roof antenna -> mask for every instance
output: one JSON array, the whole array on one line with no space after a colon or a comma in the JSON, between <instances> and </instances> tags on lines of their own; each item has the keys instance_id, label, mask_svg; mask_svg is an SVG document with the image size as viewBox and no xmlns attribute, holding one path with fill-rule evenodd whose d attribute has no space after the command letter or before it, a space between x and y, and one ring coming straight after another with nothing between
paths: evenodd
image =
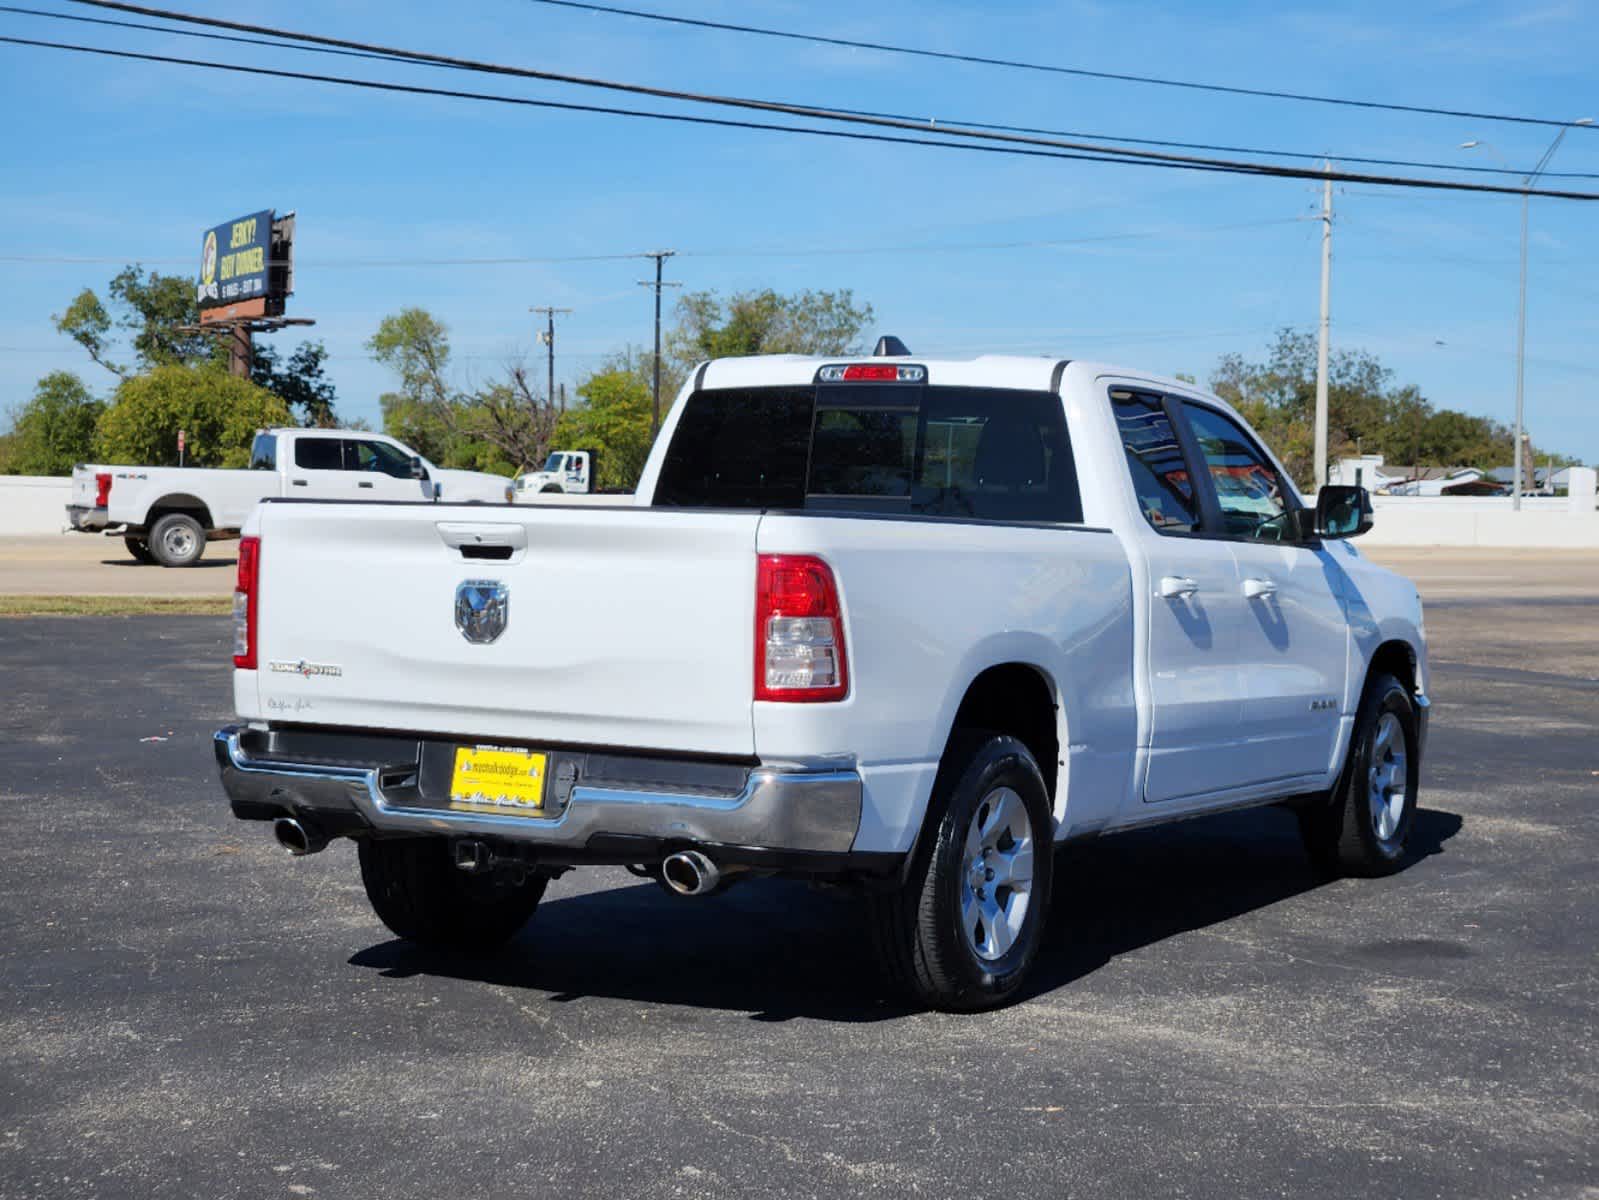
<instances>
[{"instance_id":1,"label":"roof antenna","mask_svg":"<svg viewBox=\"0 0 1599 1200\"><path fill-rule=\"evenodd\" d=\"M873 357L885 357L892 356L907 357L911 353L904 343L897 337L890 335L884 335L879 338L873 351Z\"/></svg>"}]
</instances>

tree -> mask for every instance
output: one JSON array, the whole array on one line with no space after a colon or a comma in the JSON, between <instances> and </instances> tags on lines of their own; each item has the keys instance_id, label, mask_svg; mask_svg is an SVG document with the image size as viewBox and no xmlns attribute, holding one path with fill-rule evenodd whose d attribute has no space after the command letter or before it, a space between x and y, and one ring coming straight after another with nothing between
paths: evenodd
<instances>
[{"instance_id":1,"label":"tree","mask_svg":"<svg viewBox=\"0 0 1599 1200\"><path fill-rule=\"evenodd\" d=\"M196 332L200 316L194 285L188 277L146 271L134 264L120 271L108 284L109 307L93 289L84 289L53 322L58 330L80 344L94 362L122 379L168 365L226 365L229 339L213 332ZM325 374L326 348L318 341L300 345L284 363L270 346L257 345L250 378L298 410L304 425L333 425L334 387ZM118 335L127 337L135 359L130 363L117 360Z\"/></svg>"},{"instance_id":2,"label":"tree","mask_svg":"<svg viewBox=\"0 0 1599 1200\"><path fill-rule=\"evenodd\" d=\"M604 489L629 490L635 487L652 444L650 432L653 408L651 389L641 375L637 361L627 355L617 357L578 386L578 394L583 403L562 414L555 432L555 447L561 449L594 449L598 455L598 485Z\"/></svg>"},{"instance_id":3,"label":"tree","mask_svg":"<svg viewBox=\"0 0 1599 1200\"><path fill-rule=\"evenodd\" d=\"M384 318L367 346L376 358L399 376L401 390L380 396L385 430L441 465L511 473L542 461L547 454L558 414L549 399L536 391L523 364L508 363L503 379L469 391L454 385L450 372L451 351L447 327L424 309L410 308Z\"/></svg>"},{"instance_id":4,"label":"tree","mask_svg":"<svg viewBox=\"0 0 1599 1200\"><path fill-rule=\"evenodd\" d=\"M247 467L254 434L259 428L290 425L290 414L284 401L252 383L214 368L170 365L125 380L116 390L114 403L99 418L94 456L106 462L177 466L176 438L181 429L186 435L185 463L196 467Z\"/></svg>"},{"instance_id":5,"label":"tree","mask_svg":"<svg viewBox=\"0 0 1599 1200\"><path fill-rule=\"evenodd\" d=\"M187 277L146 271L132 264L113 277L107 289L113 304L108 308L92 289L83 289L62 314L53 318L57 329L82 345L95 362L120 377L166 365L191 365L225 361L227 351L220 338L208 333L181 332L179 328L197 326L199 313L194 285ZM134 366L119 364L111 359L113 330L121 330L130 336L136 362Z\"/></svg>"},{"instance_id":6,"label":"tree","mask_svg":"<svg viewBox=\"0 0 1599 1200\"><path fill-rule=\"evenodd\" d=\"M325 372L326 348L321 341L308 341L299 345L284 364L271 346L259 345L254 348L251 375L252 382L283 399L296 414L302 425L329 428L338 423L334 413L335 389Z\"/></svg>"},{"instance_id":7,"label":"tree","mask_svg":"<svg viewBox=\"0 0 1599 1200\"><path fill-rule=\"evenodd\" d=\"M787 295L767 290L740 292L724 300L710 291L687 293L677 303L677 326L666 334L666 356L679 380L695 363L711 358L759 354L844 354L856 348L862 330L874 317L871 305L856 306L852 290L824 291L807 290Z\"/></svg>"},{"instance_id":8,"label":"tree","mask_svg":"<svg viewBox=\"0 0 1599 1200\"><path fill-rule=\"evenodd\" d=\"M1392 464L1495 466L1510 460L1511 435L1498 422L1449 410L1436 410L1415 386L1393 387L1391 371L1365 350L1347 349L1334 352L1329 358L1328 435L1329 461L1359 452L1380 453ZM1313 483L1316 342L1310 333L1283 328L1264 363L1250 363L1237 354L1224 355L1212 377L1211 389L1230 403L1258 430L1301 486Z\"/></svg>"},{"instance_id":9,"label":"tree","mask_svg":"<svg viewBox=\"0 0 1599 1200\"><path fill-rule=\"evenodd\" d=\"M68 475L74 464L91 458L96 424L106 406L93 397L81 379L71 372L59 371L47 375L37 383L33 397L13 414L13 430L8 445L3 473L34 475Z\"/></svg>"}]
</instances>

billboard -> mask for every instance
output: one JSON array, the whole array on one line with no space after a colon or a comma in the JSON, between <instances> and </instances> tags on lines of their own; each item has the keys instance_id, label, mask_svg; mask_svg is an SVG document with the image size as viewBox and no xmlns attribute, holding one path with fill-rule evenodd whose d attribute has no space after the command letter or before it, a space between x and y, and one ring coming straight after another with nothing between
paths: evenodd
<instances>
[{"instance_id":1,"label":"billboard","mask_svg":"<svg viewBox=\"0 0 1599 1200\"><path fill-rule=\"evenodd\" d=\"M219 225L204 233L197 296L202 322L235 317L257 317L282 315L285 299L292 288L292 259L293 213L278 221L272 210L264 210Z\"/></svg>"}]
</instances>

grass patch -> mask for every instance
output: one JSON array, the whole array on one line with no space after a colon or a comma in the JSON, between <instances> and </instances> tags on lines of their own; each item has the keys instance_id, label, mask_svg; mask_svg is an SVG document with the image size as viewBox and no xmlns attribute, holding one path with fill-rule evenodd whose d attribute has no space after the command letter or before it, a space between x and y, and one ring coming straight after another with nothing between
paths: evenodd
<instances>
[{"instance_id":1,"label":"grass patch","mask_svg":"<svg viewBox=\"0 0 1599 1200\"><path fill-rule=\"evenodd\" d=\"M197 596L187 597L153 596L0 595L0 617L176 615L229 615L232 610L232 596Z\"/></svg>"}]
</instances>

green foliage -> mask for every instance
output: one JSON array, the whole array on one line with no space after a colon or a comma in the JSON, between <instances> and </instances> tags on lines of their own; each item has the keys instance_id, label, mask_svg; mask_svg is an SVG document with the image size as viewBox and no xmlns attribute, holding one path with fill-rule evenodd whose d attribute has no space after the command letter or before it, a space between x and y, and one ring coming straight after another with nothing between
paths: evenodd
<instances>
[{"instance_id":1,"label":"green foliage","mask_svg":"<svg viewBox=\"0 0 1599 1200\"><path fill-rule=\"evenodd\" d=\"M874 318L871 305L856 306L852 290L806 291L785 295L768 289L738 293L724 300L711 291L684 294L677 306L677 325L666 337L667 356L680 373L700 361L711 358L763 354L842 354L856 347L863 328Z\"/></svg>"},{"instance_id":2,"label":"green foliage","mask_svg":"<svg viewBox=\"0 0 1599 1200\"><path fill-rule=\"evenodd\" d=\"M631 490L636 484L651 447L652 400L650 387L634 362L620 357L579 385L578 394L584 403L560 415L552 445L556 449L592 449L598 452L599 487L609 490Z\"/></svg>"},{"instance_id":3,"label":"green foliage","mask_svg":"<svg viewBox=\"0 0 1599 1200\"><path fill-rule=\"evenodd\" d=\"M166 365L195 365L225 361L226 349L222 339L210 333L180 332L182 326L195 326L200 318L194 285L188 277L144 271L140 266L128 266L109 282L110 306L91 289L82 290L63 313L53 318L57 329L79 343L95 362L121 377ZM132 368L111 360L112 338L117 329L129 335L137 364Z\"/></svg>"},{"instance_id":4,"label":"green foliage","mask_svg":"<svg viewBox=\"0 0 1599 1200\"><path fill-rule=\"evenodd\" d=\"M1337 350L1328 357L1328 461L1360 453L1381 453L1389 464L1406 465L1492 467L1510 462L1513 453L1510 431L1496 421L1435 407L1414 386L1394 387L1391 371L1367 351ZM1250 363L1238 355L1225 355L1211 378L1211 390L1233 405L1257 429L1301 486L1310 486L1313 472L1317 339L1310 333L1284 328L1263 363Z\"/></svg>"},{"instance_id":5,"label":"green foliage","mask_svg":"<svg viewBox=\"0 0 1599 1200\"><path fill-rule=\"evenodd\" d=\"M93 397L82 380L70 372L57 371L38 381L33 397L13 414L13 429L0 473L34 475L68 475L75 463L91 458L96 424L106 406Z\"/></svg>"},{"instance_id":6,"label":"green foliage","mask_svg":"<svg viewBox=\"0 0 1599 1200\"><path fill-rule=\"evenodd\" d=\"M400 377L400 390L379 397L386 431L441 466L511 474L544 460L557 416L548 399L535 393L526 368L514 363L507 366L504 378L472 390L456 389L449 374L451 352L447 327L422 308L410 308L384 318L367 346L377 360L392 369Z\"/></svg>"},{"instance_id":7,"label":"green foliage","mask_svg":"<svg viewBox=\"0 0 1599 1200\"><path fill-rule=\"evenodd\" d=\"M261 428L291 424L289 411L283 400L247 380L233 377L213 367L160 366L147 374L128 379L118 386L113 404L98 421L94 457L104 462L174 466L178 464L177 433L186 432L187 450L184 463L197 467L247 467L254 433Z\"/></svg>"},{"instance_id":8,"label":"green foliage","mask_svg":"<svg viewBox=\"0 0 1599 1200\"><path fill-rule=\"evenodd\" d=\"M307 341L298 346L285 362L270 345L257 344L254 349L251 376L253 382L284 400L296 414L302 425L326 428L335 427L338 423L334 412L335 390L325 371L327 350L321 341Z\"/></svg>"}]
</instances>

